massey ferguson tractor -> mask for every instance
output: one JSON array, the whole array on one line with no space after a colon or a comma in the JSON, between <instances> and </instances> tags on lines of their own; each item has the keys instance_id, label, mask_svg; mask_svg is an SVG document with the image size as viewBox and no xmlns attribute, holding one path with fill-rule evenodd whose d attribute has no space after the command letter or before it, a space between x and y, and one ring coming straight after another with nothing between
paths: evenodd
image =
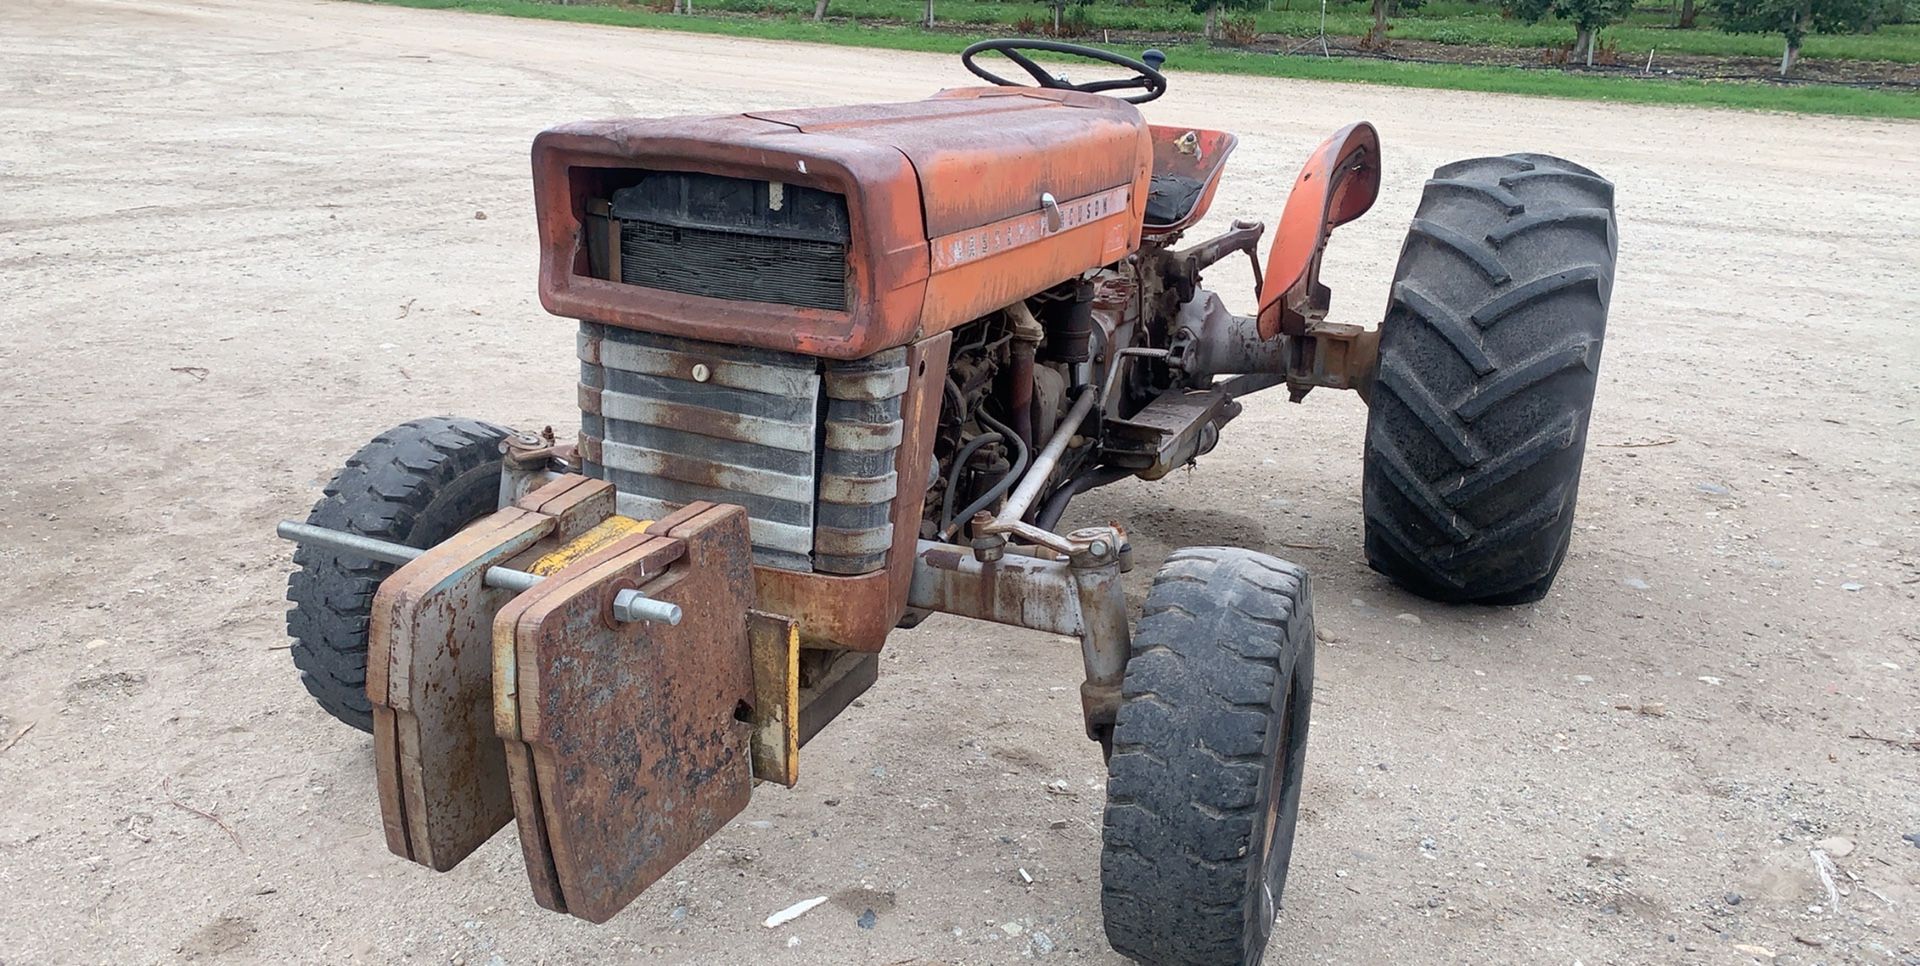
<instances>
[{"instance_id":1,"label":"massey ferguson tractor","mask_svg":"<svg viewBox=\"0 0 1920 966\"><path fill-rule=\"evenodd\" d=\"M1443 165L1426 184L1377 328L1329 320L1320 259L1334 229L1368 211L1379 189L1381 148L1373 126L1355 122L1324 140L1302 167L1263 260L1263 225L1245 220L1204 241L1184 237L1208 211L1237 138L1219 131L1147 124L1135 106L1166 91L1157 51L1138 59L1060 42L996 40L969 47L962 63L989 84L904 103L562 125L538 135L531 150L545 308L578 322L580 431L572 441L459 417L413 420L379 435L340 469L306 521L279 527L297 543L288 624L303 682L329 714L373 734L383 825L394 854L445 871L513 822L538 903L597 923L611 918L741 811L759 783L796 784L803 746L873 683L888 634L938 611L1078 640L1085 729L1109 767L1100 884L1106 934L1117 951L1148 964L1255 964L1263 958L1285 885L1305 766L1315 642L1308 574L1254 548L1191 547L1166 558L1134 620L1122 589L1132 552L1122 525L1059 527L1074 496L1127 477L1158 479L1210 452L1254 391L1354 390L1370 409L1363 448L1365 553L1371 566L1416 595L1461 604L1520 604L1546 595L1567 551L1615 261L1612 185L1584 167L1531 153ZM1237 255L1253 262L1257 310L1237 315L1201 283L1210 266ZM1129 71L1127 78L1072 83L1033 59L1086 58ZM975 59L994 51L1032 77L1028 86L995 75Z\"/></svg>"}]
</instances>

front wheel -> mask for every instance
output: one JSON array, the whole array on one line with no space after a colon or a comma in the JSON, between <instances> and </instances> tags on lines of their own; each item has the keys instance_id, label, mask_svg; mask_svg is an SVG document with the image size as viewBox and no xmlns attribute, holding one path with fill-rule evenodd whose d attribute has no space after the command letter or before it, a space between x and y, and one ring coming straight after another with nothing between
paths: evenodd
<instances>
[{"instance_id":1,"label":"front wheel","mask_svg":"<svg viewBox=\"0 0 1920 966\"><path fill-rule=\"evenodd\" d=\"M1153 966L1253 966L1261 961L1285 886L1298 812L1312 692L1314 631L1308 577L1298 566L1259 553L1231 548L1188 548L1171 555L1153 582L1133 641L1113 736L1102 857L1102 905L1106 934L1117 952Z\"/></svg>"},{"instance_id":2,"label":"front wheel","mask_svg":"<svg viewBox=\"0 0 1920 966\"><path fill-rule=\"evenodd\" d=\"M306 521L313 525L424 549L440 543L497 506L502 468L501 443L510 431L478 420L438 417L410 421L381 434L358 451L334 477ZM292 658L308 691L329 715L362 731L372 731L371 709L365 686L368 652L368 627L374 593L396 565L303 543L296 551L287 596L294 606L286 614Z\"/></svg>"},{"instance_id":3,"label":"front wheel","mask_svg":"<svg viewBox=\"0 0 1920 966\"><path fill-rule=\"evenodd\" d=\"M1416 594L1447 603L1513 604L1536 601L1548 592L1568 548L1615 267L1617 240L1612 185L1585 168L1545 155L1515 154L1444 165L1427 184L1401 254L1387 316L1382 325L1364 452L1365 549L1369 565Z\"/></svg>"}]
</instances>

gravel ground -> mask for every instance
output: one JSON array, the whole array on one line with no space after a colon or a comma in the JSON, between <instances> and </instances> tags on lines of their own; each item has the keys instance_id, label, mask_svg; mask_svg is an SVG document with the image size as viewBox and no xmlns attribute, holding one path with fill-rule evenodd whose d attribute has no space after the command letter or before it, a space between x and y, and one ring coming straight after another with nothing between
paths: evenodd
<instances>
[{"instance_id":1,"label":"gravel ground","mask_svg":"<svg viewBox=\"0 0 1920 966\"><path fill-rule=\"evenodd\" d=\"M743 817L606 927L593 927L534 907L511 832L438 877L388 856L379 832L368 739L323 717L296 683L281 628L288 548L270 537L274 520L301 515L338 462L379 429L417 415L454 411L526 426L572 423L573 326L538 309L526 147L542 126L586 116L721 111L914 97L967 79L952 58L595 28L302 0L12 0L0 9L0 398L17 452L0 474L0 954L5 963L224 961L386 962L993 963L1028 958L1111 964L1097 913L1100 758L1078 732L1076 649L1061 640L935 618L889 647L880 686L807 750L801 788L763 790ZM1257 396L1214 456L1160 483L1126 482L1078 501L1074 517L1127 520L1137 537L1134 595L1172 546L1233 542L1297 559L1314 571L1324 638L1301 838L1270 960L1279 963L1920 963L1920 749L1920 548L1919 124L1637 107L1176 73L1150 119L1237 130L1243 139L1211 221L1276 216L1296 166L1324 133L1356 117L1376 122L1387 146L1385 188L1373 214L1339 232L1326 263L1338 319L1373 320L1424 175L1452 158L1523 149L1565 154L1618 183L1622 262L1575 543L1554 594L1532 608L1449 610L1400 594L1360 562L1359 400L1322 391L1298 406ZM1236 264L1209 279L1239 310L1250 308L1249 275ZM815 894L832 901L776 931L763 918ZM1817 876L1814 849L1832 858L1837 902Z\"/></svg>"}]
</instances>

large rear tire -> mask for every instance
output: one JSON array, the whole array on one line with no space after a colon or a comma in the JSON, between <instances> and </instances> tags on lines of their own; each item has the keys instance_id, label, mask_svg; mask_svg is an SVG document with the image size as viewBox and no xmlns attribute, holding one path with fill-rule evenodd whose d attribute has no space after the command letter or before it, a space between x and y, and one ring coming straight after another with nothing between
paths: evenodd
<instances>
[{"instance_id":1,"label":"large rear tire","mask_svg":"<svg viewBox=\"0 0 1920 966\"><path fill-rule=\"evenodd\" d=\"M1308 579L1302 568L1262 554L1233 548L1190 548L1173 553L1155 579L1133 640L1113 736L1102 857L1102 903L1106 934L1115 950L1140 962L1160 966L1254 966L1264 954L1286 882L1298 812L1312 692L1314 631Z\"/></svg>"},{"instance_id":2,"label":"large rear tire","mask_svg":"<svg viewBox=\"0 0 1920 966\"><path fill-rule=\"evenodd\" d=\"M1372 567L1420 596L1448 603L1512 604L1536 601L1548 592L1568 548L1615 267L1617 240L1612 184L1585 168L1546 155L1520 154L1456 162L1439 168L1428 183L1401 254L1381 341L1365 444L1363 487L1367 559Z\"/></svg>"},{"instance_id":3,"label":"large rear tire","mask_svg":"<svg viewBox=\"0 0 1920 966\"><path fill-rule=\"evenodd\" d=\"M503 459L499 444L511 431L479 420L436 417L411 421L384 432L358 451L334 477L307 519L308 524L422 548L433 546L497 507ZM365 688L368 646L367 631L374 593L396 565L302 544L294 554L296 569L289 578L287 628L294 641L291 653L304 685L328 715L363 731L372 731L370 704Z\"/></svg>"}]
</instances>

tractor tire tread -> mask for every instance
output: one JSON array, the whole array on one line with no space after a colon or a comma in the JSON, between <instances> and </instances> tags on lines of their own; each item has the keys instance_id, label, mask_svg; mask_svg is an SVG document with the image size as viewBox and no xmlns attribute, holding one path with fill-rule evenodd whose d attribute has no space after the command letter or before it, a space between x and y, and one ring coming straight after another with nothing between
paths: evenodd
<instances>
[{"instance_id":1,"label":"tractor tire tread","mask_svg":"<svg viewBox=\"0 0 1920 966\"><path fill-rule=\"evenodd\" d=\"M1415 593L1448 603L1521 603L1539 599L1550 587L1567 550L1618 250L1612 185L1586 168L1546 155L1520 154L1455 162L1438 169L1423 195L1400 259L1383 332L1366 440L1363 494L1369 565Z\"/></svg>"},{"instance_id":2,"label":"tractor tire tread","mask_svg":"<svg viewBox=\"0 0 1920 966\"><path fill-rule=\"evenodd\" d=\"M383 432L359 450L327 484L307 523L422 548L438 543L497 504L500 444L510 430L473 419L433 417L410 421ZM368 627L375 591L396 565L301 544L293 555L296 568L288 580L286 626L293 643L291 655L305 688L328 714L363 731L372 731L371 705L365 690Z\"/></svg>"},{"instance_id":3,"label":"tractor tire tread","mask_svg":"<svg viewBox=\"0 0 1920 966\"><path fill-rule=\"evenodd\" d=\"M1250 883L1259 881L1257 836L1265 817L1270 733L1282 727L1276 681L1311 680L1312 617L1307 575L1296 566L1245 549L1208 547L1182 550L1170 556L1149 591L1143 616L1134 633L1112 741L1102 862L1102 900L1108 939L1116 950L1140 962L1176 966L1242 966L1260 961L1270 923L1255 923L1249 908ZM1279 818L1292 823L1293 809Z\"/></svg>"}]
</instances>

